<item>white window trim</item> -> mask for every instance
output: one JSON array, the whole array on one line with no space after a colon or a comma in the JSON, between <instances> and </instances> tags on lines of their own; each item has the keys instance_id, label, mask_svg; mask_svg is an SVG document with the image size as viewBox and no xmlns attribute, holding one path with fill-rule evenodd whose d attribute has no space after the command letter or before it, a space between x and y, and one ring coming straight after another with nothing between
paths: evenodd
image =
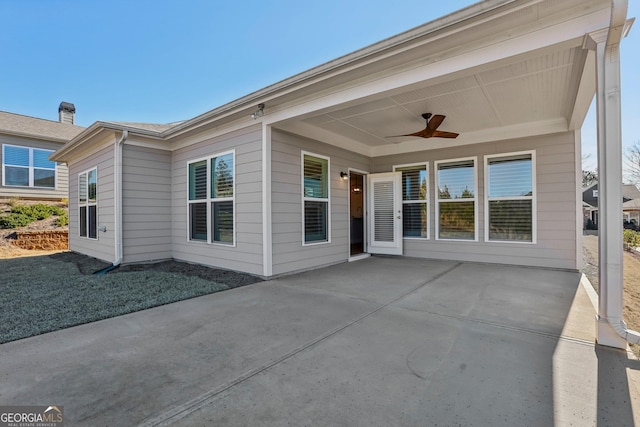
<instances>
[{"instance_id":1,"label":"white window trim","mask_svg":"<svg viewBox=\"0 0 640 427\"><path fill-rule=\"evenodd\" d=\"M486 155L484 157L484 188L485 194L484 207L485 211L484 220L484 226L485 232L484 241L487 243L501 243L527 245L537 244L537 209L536 154L535 150L528 151L524 151L505 153ZM489 237L489 200L532 200L532 241L492 240ZM488 166L489 160L506 157L522 156L531 155L532 169L531 168L532 177L532 196L504 197L498 197L490 198L489 193L489 177Z\"/></svg>"},{"instance_id":2,"label":"white window trim","mask_svg":"<svg viewBox=\"0 0 640 427\"><path fill-rule=\"evenodd\" d=\"M36 186L34 183L34 169L53 170L48 168L34 168L34 150L39 150L49 152L51 154L56 150L52 150L44 148L23 146L11 144L2 144L2 186L8 187L25 188L32 188L50 190L52 191L57 189L58 179L58 170L57 163L54 162L54 187ZM20 148L29 150L29 166L6 165L5 160L5 147L9 147ZM12 167L29 169L28 176L29 174L29 185L26 186L6 184L5 179L6 175L5 168L7 166Z\"/></svg>"},{"instance_id":3,"label":"white window trim","mask_svg":"<svg viewBox=\"0 0 640 427\"><path fill-rule=\"evenodd\" d=\"M186 209L187 213L186 218L186 239L188 243L199 244L203 244L226 247L236 247L237 243L236 235L237 231L236 187L236 161L235 150L229 150L215 154L187 161L186 168ZM211 159L223 156L231 153L233 160L233 197L215 198L211 198ZM233 201L233 243L228 243L213 241L211 210L211 204L214 202L223 202L226 201ZM206 193L208 198L204 199L189 200L189 166L193 163L201 162L206 161L207 172ZM190 205L194 203L206 203L207 217L207 241L193 240L190 237Z\"/></svg>"},{"instance_id":4,"label":"white window trim","mask_svg":"<svg viewBox=\"0 0 640 427\"><path fill-rule=\"evenodd\" d=\"M99 178L98 173L98 167L96 166L83 171L77 174L78 184L78 194L77 198L78 202L78 226L77 230L79 238L97 241L99 236L98 229L99 220L98 193ZM89 172L93 171L95 170L96 176L96 198L95 202L89 202L88 181ZM89 206L96 206L96 238L89 237ZM86 214L85 223L87 227L87 232L86 236L81 236L80 223L81 225L80 216L80 208L83 206L87 207ZM80 201L80 175L86 175L86 200L84 203Z\"/></svg>"},{"instance_id":5,"label":"white window trim","mask_svg":"<svg viewBox=\"0 0 640 427\"><path fill-rule=\"evenodd\" d=\"M301 151L301 168L300 172L301 192L301 236L302 246L311 246L322 245L331 243L331 164L330 157L302 150ZM306 197L304 193L304 157L305 155L327 160L327 198ZM305 242L305 201L326 202L327 204L327 240L318 242Z\"/></svg>"},{"instance_id":6,"label":"white window trim","mask_svg":"<svg viewBox=\"0 0 640 427\"><path fill-rule=\"evenodd\" d=\"M478 218L478 165L477 156L473 156L471 157L457 158L434 161L434 178L435 184L434 188L435 216L436 240L440 240L450 242L458 242L462 243L477 242L479 241ZM454 199L439 199L439 193L438 170L439 165L443 164L467 161L472 160L474 164L474 198ZM474 239L456 239L440 238L440 224L439 220L440 202L442 201L447 203L466 202L474 201Z\"/></svg>"},{"instance_id":7,"label":"white window trim","mask_svg":"<svg viewBox=\"0 0 640 427\"><path fill-rule=\"evenodd\" d=\"M420 162L407 164L393 165L393 171L396 172L398 168L404 168L418 166L425 166L426 170L427 199L423 201L419 200L412 200L408 201L402 200L402 204L419 204L426 203L427 207L427 224L426 237L405 237L403 234L403 239L412 240L428 240L431 238L430 229L431 229L430 224L431 217L430 212L430 197L431 191L430 184L430 180L429 173L430 175L429 162L427 161L425 162Z\"/></svg>"}]
</instances>

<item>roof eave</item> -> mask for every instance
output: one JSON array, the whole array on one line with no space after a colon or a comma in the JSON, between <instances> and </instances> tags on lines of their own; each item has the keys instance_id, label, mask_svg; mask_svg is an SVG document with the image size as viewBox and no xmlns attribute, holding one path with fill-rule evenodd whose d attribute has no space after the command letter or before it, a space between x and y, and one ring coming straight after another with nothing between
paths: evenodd
<instances>
[{"instance_id":1,"label":"roof eave","mask_svg":"<svg viewBox=\"0 0 640 427\"><path fill-rule=\"evenodd\" d=\"M83 145L84 143L103 131L108 131L119 132L128 131L130 135L137 135L159 140L163 140L161 133L157 132L123 125L119 125L109 122L96 121L84 130L78 135L59 149L54 152L50 157L51 160L60 162L65 160L66 155Z\"/></svg>"},{"instance_id":2,"label":"roof eave","mask_svg":"<svg viewBox=\"0 0 640 427\"><path fill-rule=\"evenodd\" d=\"M69 139L34 134L30 133L26 133L7 130L0 130L0 134L22 137L23 138L35 139L45 141L60 143L68 143Z\"/></svg>"}]
</instances>

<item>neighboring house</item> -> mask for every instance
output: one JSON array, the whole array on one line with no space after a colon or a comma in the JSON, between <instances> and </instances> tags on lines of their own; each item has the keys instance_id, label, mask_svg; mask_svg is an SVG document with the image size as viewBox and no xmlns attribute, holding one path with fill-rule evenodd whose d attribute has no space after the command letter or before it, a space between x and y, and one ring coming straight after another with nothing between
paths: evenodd
<instances>
[{"instance_id":1,"label":"neighboring house","mask_svg":"<svg viewBox=\"0 0 640 427\"><path fill-rule=\"evenodd\" d=\"M186 121L168 126L97 121L57 151L51 159L69 164L70 249L117 264L174 259L271 277L380 254L570 269L580 269L582 227L580 189L581 154L580 129L595 93L604 94L608 83L596 79L596 71L616 67L617 56L603 58L602 53L616 35L610 29L613 3L608 0L487 0L292 77ZM439 129L461 134L456 139L389 136L409 134L425 128L424 112L447 116ZM598 116L602 127L617 121Z\"/></svg>"},{"instance_id":2,"label":"neighboring house","mask_svg":"<svg viewBox=\"0 0 640 427\"><path fill-rule=\"evenodd\" d=\"M622 220L635 224L636 226L640 224L640 191L635 184L622 184ZM584 188L582 194L584 219L585 227L589 218L596 228L598 224L598 183L594 183L588 187Z\"/></svg>"},{"instance_id":3,"label":"neighboring house","mask_svg":"<svg viewBox=\"0 0 640 427\"><path fill-rule=\"evenodd\" d=\"M68 197L68 170L66 165L49 160L49 156L55 151L78 135L85 128L73 125L75 110L73 104L62 102L59 108L59 121L57 122L0 111L0 197L14 197L46 200L51 199L59 199Z\"/></svg>"}]
</instances>

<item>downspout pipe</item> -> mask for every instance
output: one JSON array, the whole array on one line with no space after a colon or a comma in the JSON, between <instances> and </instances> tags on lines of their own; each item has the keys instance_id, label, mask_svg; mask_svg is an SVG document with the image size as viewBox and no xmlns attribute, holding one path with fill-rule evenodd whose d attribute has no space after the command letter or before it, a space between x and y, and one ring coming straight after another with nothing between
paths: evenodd
<instances>
[{"instance_id":1,"label":"downspout pipe","mask_svg":"<svg viewBox=\"0 0 640 427\"><path fill-rule=\"evenodd\" d=\"M625 26L628 24L626 19L628 6L628 0L611 0L611 18L606 41L606 49L618 49L622 38L626 35ZM628 343L636 344L640 344L640 333L636 331L628 329L627 325L624 321L621 312L619 316L607 316L607 321L615 332ZM607 93L609 101L617 95L616 101L619 109L620 97L619 84L617 90L617 94ZM621 281L619 286L624 286Z\"/></svg>"},{"instance_id":2,"label":"downspout pipe","mask_svg":"<svg viewBox=\"0 0 640 427\"><path fill-rule=\"evenodd\" d=\"M103 275L117 268L121 263L123 259L123 238L122 227L123 223L122 208L123 193L122 190L122 147L128 136L128 130L124 130L119 140L116 141L114 149L114 193L115 249L115 260L112 265L92 273L96 275Z\"/></svg>"},{"instance_id":3,"label":"downspout pipe","mask_svg":"<svg viewBox=\"0 0 640 427\"><path fill-rule=\"evenodd\" d=\"M122 205L123 201L122 180L122 147L127 139L129 134L127 130L123 130L121 137L116 143L115 149L116 153L114 176L115 180L114 199L115 197L115 221L116 225L115 230L115 240L116 258L113 264L114 268L118 267L121 263L123 259L123 212Z\"/></svg>"}]
</instances>

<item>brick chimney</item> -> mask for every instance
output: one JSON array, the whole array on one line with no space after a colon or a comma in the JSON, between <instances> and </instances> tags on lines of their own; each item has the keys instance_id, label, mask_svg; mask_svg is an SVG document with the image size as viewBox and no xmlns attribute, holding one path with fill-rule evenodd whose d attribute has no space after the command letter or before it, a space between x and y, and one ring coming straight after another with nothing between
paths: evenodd
<instances>
[{"instance_id":1,"label":"brick chimney","mask_svg":"<svg viewBox=\"0 0 640 427\"><path fill-rule=\"evenodd\" d=\"M61 102L58 109L59 115L59 122L61 123L74 124L74 118L76 110L74 104L66 102Z\"/></svg>"}]
</instances>

